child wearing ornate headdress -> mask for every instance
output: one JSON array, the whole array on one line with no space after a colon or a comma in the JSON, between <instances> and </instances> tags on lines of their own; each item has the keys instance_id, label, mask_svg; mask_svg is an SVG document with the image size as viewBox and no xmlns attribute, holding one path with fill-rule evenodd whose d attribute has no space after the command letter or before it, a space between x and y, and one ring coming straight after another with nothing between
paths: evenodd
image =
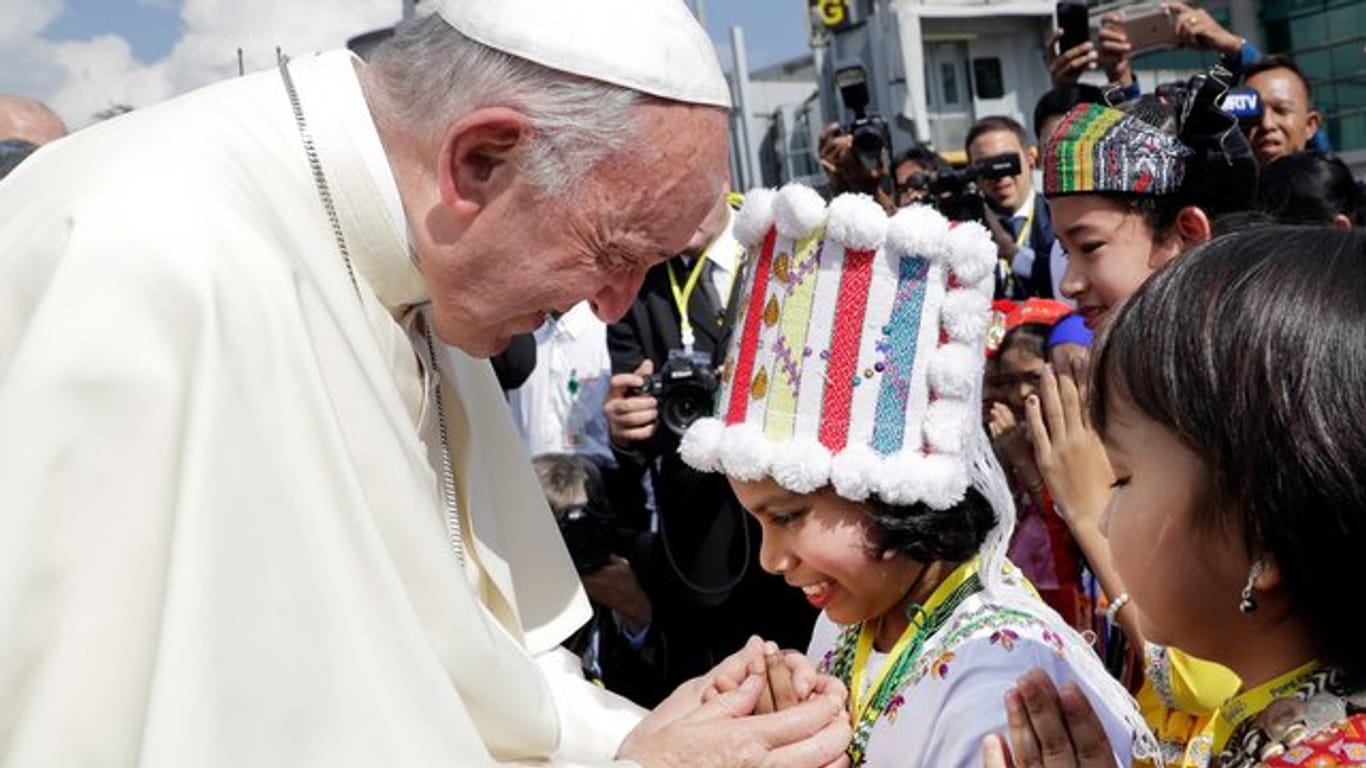
<instances>
[{"instance_id":1,"label":"child wearing ornate headdress","mask_svg":"<svg viewBox=\"0 0 1366 768\"><path fill-rule=\"evenodd\" d=\"M1105 522L1114 564L1130 590L1142 630L1152 638L1227 665L1242 680L1236 694L1219 703L1203 735L1210 768L1266 768L1366 766L1366 651L1359 614L1360 554L1366 547L1366 484L1361 477L1366 447L1358 416L1366 407L1366 272L1366 233L1325 228L1265 227L1217 239L1158 273L1118 311L1093 360L1094 397L1089 409L1117 477ZM1051 732L1052 753L1043 765L1075 765L1081 752L1098 753L1104 744L1081 699L1066 697L1060 712L1047 705L1010 717L1016 759L1024 765L1040 764L1031 731ZM1086 758L1083 765L1109 765L1109 761ZM1079 754L1068 754L1069 736Z\"/></svg>"},{"instance_id":2,"label":"child wearing ornate headdress","mask_svg":"<svg viewBox=\"0 0 1366 768\"><path fill-rule=\"evenodd\" d=\"M949 223L933 210L913 205L890 218L869 198L847 195L827 205L809 188L750 193L736 225L736 235L749 249L743 308L728 356L715 417L694 423L681 442L682 458L703 471L723 472L764 533L759 561L822 610L808 654L826 671L844 680L850 691L851 761L854 766L977 766L981 739L1006 724L999 707L1001 691L1028 667L1043 666L1057 684L1076 684L1096 703L1118 761L1155 748L1128 693L1109 676L1085 640L1042 603L1004 554L1016 518L1007 485L981 423L979 405L995 250L981 225Z\"/></svg>"},{"instance_id":3,"label":"child wearing ornate headdress","mask_svg":"<svg viewBox=\"0 0 1366 768\"><path fill-rule=\"evenodd\" d=\"M1069 263L1061 285L1089 328L1098 330L1154 273L1215 233L1222 217L1250 209L1255 201L1257 171L1251 150L1233 118L1212 105L1220 85L1218 70L1176 104L1149 96L1118 109L1099 104L1079 104L1060 121L1044 146L1044 189ZM1071 371L1045 371L1039 393L1025 405L1037 462L1060 510L1109 598L1108 618L1121 626L1135 648L1143 649L1145 681L1138 698L1170 765L1200 768L1208 761L1208 727L1215 707L1236 689L1239 681L1227 670L1172 649L1148 644L1136 621L1126 588L1115 572L1098 522L1110 496L1113 475L1098 437L1091 429Z\"/></svg>"}]
</instances>

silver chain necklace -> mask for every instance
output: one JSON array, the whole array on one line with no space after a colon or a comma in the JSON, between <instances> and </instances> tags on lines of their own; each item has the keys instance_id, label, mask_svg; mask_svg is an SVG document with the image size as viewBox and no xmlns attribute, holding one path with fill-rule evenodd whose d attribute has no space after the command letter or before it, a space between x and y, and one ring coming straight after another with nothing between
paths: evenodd
<instances>
[{"instance_id":1,"label":"silver chain necklace","mask_svg":"<svg viewBox=\"0 0 1366 768\"><path fill-rule=\"evenodd\" d=\"M422 323L426 344L428 373L431 377L433 406L436 413L440 445L442 484L441 489L445 505L448 540L459 562L463 565L465 561L465 551L461 529L448 427L441 394L441 385L432 331L423 318ZM328 217L335 240L357 297L363 301L341 225L316 147L306 121L298 94L288 68L288 57L280 56L278 64L320 200Z\"/></svg>"}]
</instances>

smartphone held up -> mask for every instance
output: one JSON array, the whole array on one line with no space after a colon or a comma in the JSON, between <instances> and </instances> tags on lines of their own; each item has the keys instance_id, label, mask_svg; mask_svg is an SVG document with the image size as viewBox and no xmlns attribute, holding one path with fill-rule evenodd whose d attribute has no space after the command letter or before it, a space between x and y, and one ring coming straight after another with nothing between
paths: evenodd
<instances>
[{"instance_id":1,"label":"smartphone held up","mask_svg":"<svg viewBox=\"0 0 1366 768\"><path fill-rule=\"evenodd\" d=\"M1090 33L1089 10L1086 5L1075 0L1065 0L1057 3L1055 12L1058 27L1062 32L1058 45L1058 54L1068 51L1090 40Z\"/></svg>"},{"instance_id":2,"label":"smartphone held up","mask_svg":"<svg viewBox=\"0 0 1366 768\"><path fill-rule=\"evenodd\" d=\"M1142 5L1123 10L1123 18L1116 23L1123 31L1131 47L1131 54L1160 49L1177 47L1179 43L1176 25L1176 16L1166 5Z\"/></svg>"}]
</instances>

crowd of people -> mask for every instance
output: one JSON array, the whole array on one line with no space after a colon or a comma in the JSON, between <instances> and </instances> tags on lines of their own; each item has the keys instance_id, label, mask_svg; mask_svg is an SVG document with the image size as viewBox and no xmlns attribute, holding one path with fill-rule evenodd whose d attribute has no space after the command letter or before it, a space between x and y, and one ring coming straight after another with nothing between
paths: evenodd
<instances>
[{"instance_id":1,"label":"crowd of people","mask_svg":"<svg viewBox=\"0 0 1366 768\"><path fill-rule=\"evenodd\" d=\"M969 164L1011 158L1019 167L963 181L935 148L920 144L869 165L838 123L820 133L825 186L733 192L725 169L728 88L707 38L681 3L607 0L610 22L583 32L550 0L450 3L399 28L366 62L341 52L302 58L74 133L32 99L0 97L0 202L0 621L0 765L326 765L1157 766L1366 765L1366 666L1350 604L1352 556L1366 544L1366 445L1353 424L1366 405L1366 194L1326 143L1308 80L1289 57L1264 54L1197 7L1167 2L1178 43L1221 55L1210 72L1142 94L1119 11L1105 16L1096 40L1047 54L1053 87L1035 106L1030 127L1004 114L976 120L961 147ZM1219 101L1239 83L1259 92L1263 113L1240 123Z\"/></svg>"}]
</instances>

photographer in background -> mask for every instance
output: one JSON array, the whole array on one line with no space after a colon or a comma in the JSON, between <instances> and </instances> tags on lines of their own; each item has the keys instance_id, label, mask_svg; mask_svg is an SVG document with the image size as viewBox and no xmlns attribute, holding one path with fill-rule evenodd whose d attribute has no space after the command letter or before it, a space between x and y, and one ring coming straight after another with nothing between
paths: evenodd
<instances>
[{"instance_id":1,"label":"photographer in background","mask_svg":"<svg viewBox=\"0 0 1366 768\"><path fill-rule=\"evenodd\" d=\"M535 456L531 461L593 608L593 618L562 645L581 658L585 677L650 709L659 703L670 690L664 683L667 655L662 635L653 625L653 605L633 565L644 557L647 549L644 539L618 527L598 468L586 458L557 452Z\"/></svg>"},{"instance_id":2,"label":"photographer in background","mask_svg":"<svg viewBox=\"0 0 1366 768\"><path fill-rule=\"evenodd\" d=\"M861 161L854 147L854 138L845 127L837 123L830 123L823 128L819 136L818 155L821 166L827 177L827 187L822 191L827 200L848 192L870 195L889 212L895 209L893 195L886 190L889 174L889 161L885 152L881 161L870 167Z\"/></svg>"},{"instance_id":3,"label":"photographer in background","mask_svg":"<svg viewBox=\"0 0 1366 768\"><path fill-rule=\"evenodd\" d=\"M1319 131L1322 116L1313 108L1311 83L1288 55L1265 56L1253 43L1225 28L1205 9L1174 0L1162 3L1171 25L1170 46L1212 52L1220 55L1220 64L1261 97L1257 112L1244 127L1260 165L1309 148L1325 153L1331 151L1325 133ZM1086 70L1103 67L1109 83L1119 90L1107 98L1110 103L1135 100L1142 92L1131 66L1131 58L1136 52L1125 30L1126 13L1122 10L1105 14L1096 42L1088 41L1062 52L1056 49L1062 30L1056 30L1044 51L1054 86L1073 85Z\"/></svg>"},{"instance_id":4,"label":"photographer in background","mask_svg":"<svg viewBox=\"0 0 1366 768\"><path fill-rule=\"evenodd\" d=\"M893 175L897 191L896 208L905 207L912 204L929 202L932 186L941 173L949 169L947 164L935 151L925 144L917 144L899 156L893 168Z\"/></svg>"},{"instance_id":5,"label":"photographer in background","mask_svg":"<svg viewBox=\"0 0 1366 768\"><path fill-rule=\"evenodd\" d=\"M1032 172L1035 165L1034 154L1025 129L1016 121L1004 115L981 118L971 127L966 137L965 148L970 163L1002 154L1013 153L1019 156L1020 172L1014 175L981 179L977 185L991 209L985 220L998 246L998 258L996 298L1023 299L1029 297L1053 298L1054 294L1053 267L1051 263L1055 240L1050 213L1045 199L1034 191Z\"/></svg>"},{"instance_id":6,"label":"photographer in background","mask_svg":"<svg viewBox=\"0 0 1366 768\"><path fill-rule=\"evenodd\" d=\"M1275 55L1260 60L1243 70L1245 85L1257 91L1261 99L1261 116L1247 131L1255 156L1263 166L1273 161L1307 149L1320 148L1316 141L1320 136L1321 114L1312 107L1312 93L1309 81L1289 56Z\"/></svg>"},{"instance_id":7,"label":"photographer in background","mask_svg":"<svg viewBox=\"0 0 1366 768\"><path fill-rule=\"evenodd\" d=\"M1170 10L1180 47L1212 51L1221 55L1220 63L1236 76L1241 76L1244 85L1257 91L1261 99L1261 116L1246 132L1259 163L1264 165L1278 158L1307 149L1329 152L1326 136L1319 133L1321 115L1313 108L1311 84L1290 57L1283 55L1266 56L1253 44L1223 27L1207 10L1172 1L1164 4Z\"/></svg>"},{"instance_id":8,"label":"photographer in background","mask_svg":"<svg viewBox=\"0 0 1366 768\"><path fill-rule=\"evenodd\" d=\"M604 407L619 468L647 476L654 494L658 532L648 580L655 600L655 623L666 627L670 639L668 682L686 679L743 645L750 634L758 634L788 648L806 648L815 614L798 591L787 588L780 579L763 573L756 563L760 539L755 522L741 508L723 475L699 473L687 466L677 454L678 434L663 415L680 411L678 396L691 397L720 363L731 330L733 299L742 252L731 231L733 214L725 200L720 200L683 253L649 271L627 316L608 327L608 343L614 375ZM685 378L687 391L680 391L671 376L652 389L645 379L667 366L676 371L696 370L696 375ZM713 390L700 414L709 415ZM646 387L661 396L640 391Z\"/></svg>"}]
</instances>

